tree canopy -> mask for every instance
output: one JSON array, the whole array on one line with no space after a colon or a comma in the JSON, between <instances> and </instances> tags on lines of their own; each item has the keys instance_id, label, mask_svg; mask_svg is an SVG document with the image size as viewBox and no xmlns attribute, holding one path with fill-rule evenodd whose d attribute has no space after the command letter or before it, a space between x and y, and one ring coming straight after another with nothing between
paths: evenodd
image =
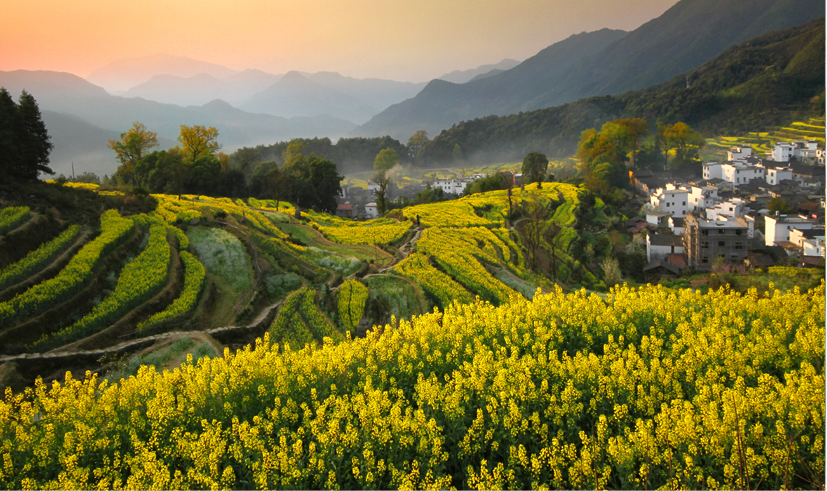
<instances>
[{"instance_id":1,"label":"tree canopy","mask_svg":"<svg viewBox=\"0 0 827 491\"><path fill-rule=\"evenodd\" d=\"M196 125L192 126L181 125L178 141L182 146L182 151L184 158L191 162L196 162L199 158L207 156L215 156L222 146L217 142L218 134L218 130L213 127L208 127Z\"/></svg>"},{"instance_id":2,"label":"tree canopy","mask_svg":"<svg viewBox=\"0 0 827 491\"><path fill-rule=\"evenodd\" d=\"M542 188L542 182L548 167L549 161L545 154L538 152L530 152L524 158L522 166L523 182L525 182L527 176L530 182L537 182L540 189Z\"/></svg>"},{"instance_id":3,"label":"tree canopy","mask_svg":"<svg viewBox=\"0 0 827 491\"><path fill-rule=\"evenodd\" d=\"M5 88L0 87L0 176L12 176L24 179L37 179L40 173L55 174L48 166L50 153L53 148L47 129L42 119L39 108L33 96L24 90L16 103Z\"/></svg>"},{"instance_id":4,"label":"tree canopy","mask_svg":"<svg viewBox=\"0 0 827 491\"><path fill-rule=\"evenodd\" d=\"M157 138L157 134L148 130L145 125L136 121L128 131L120 134L120 140L109 140L108 147L115 151L117 160L124 168L124 175L131 175L135 165L145 156L150 149L158 146Z\"/></svg>"}]
</instances>

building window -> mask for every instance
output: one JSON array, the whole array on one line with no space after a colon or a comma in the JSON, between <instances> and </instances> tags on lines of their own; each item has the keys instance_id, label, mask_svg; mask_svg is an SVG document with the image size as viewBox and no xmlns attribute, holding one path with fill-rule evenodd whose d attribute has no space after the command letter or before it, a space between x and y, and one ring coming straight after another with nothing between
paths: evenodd
<instances>
[{"instance_id":1,"label":"building window","mask_svg":"<svg viewBox=\"0 0 827 491\"><path fill-rule=\"evenodd\" d=\"M724 247L725 245L725 241L719 241L718 244L719 247Z\"/></svg>"}]
</instances>

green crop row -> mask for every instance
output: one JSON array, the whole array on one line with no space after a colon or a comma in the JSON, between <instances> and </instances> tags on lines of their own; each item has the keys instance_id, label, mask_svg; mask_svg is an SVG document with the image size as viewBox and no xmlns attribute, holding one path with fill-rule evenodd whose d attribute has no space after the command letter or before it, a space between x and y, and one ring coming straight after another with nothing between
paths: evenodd
<instances>
[{"instance_id":1,"label":"green crop row","mask_svg":"<svg viewBox=\"0 0 827 491\"><path fill-rule=\"evenodd\" d=\"M128 312L147 300L164 286L167 280L170 257L170 249L164 224L151 225L148 244L140 254L123 268L114 291L109 295L88 314L77 322L55 333L45 335L32 346L38 350L61 345L86 336L95 331L114 322Z\"/></svg>"},{"instance_id":2,"label":"green crop row","mask_svg":"<svg viewBox=\"0 0 827 491\"><path fill-rule=\"evenodd\" d=\"M30 276L50 262L54 257L76 238L81 229L79 225L71 225L55 239L43 244L34 251L30 252L26 257L10 265L0 272L0 290L19 282Z\"/></svg>"},{"instance_id":3,"label":"green crop row","mask_svg":"<svg viewBox=\"0 0 827 491\"><path fill-rule=\"evenodd\" d=\"M353 333L361 320L368 295L368 288L357 280L348 280L343 283L339 289L337 306L338 314L344 328L349 332Z\"/></svg>"},{"instance_id":4,"label":"green crop row","mask_svg":"<svg viewBox=\"0 0 827 491\"><path fill-rule=\"evenodd\" d=\"M102 232L100 236L82 248L56 277L38 284L8 301L0 304L0 326L10 324L15 321L29 317L50 308L78 292L90 279L95 268L104 256L124 240L130 233L134 225L133 220L121 217L116 210L109 210L102 215L101 220Z\"/></svg>"},{"instance_id":5,"label":"green crop row","mask_svg":"<svg viewBox=\"0 0 827 491\"><path fill-rule=\"evenodd\" d=\"M195 256L185 251L180 251L180 258L184 265L185 279L183 289L179 297L163 311L156 314L137 326L137 330L143 330L169 318L189 312L194 308L203 289L206 277L206 271L204 267Z\"/></svg>"},{"instance_id":6,"label":"green crop row","mask_svg":"<svg viewBox=\"0 0 827 491\"><path fill-rule=\"evenodd\" d=\"M0 210L0 234L3 234L13 229L24 222L28 217L30 209L24 205L19 207L7 207Z\"/></svg>"}]
</instances>

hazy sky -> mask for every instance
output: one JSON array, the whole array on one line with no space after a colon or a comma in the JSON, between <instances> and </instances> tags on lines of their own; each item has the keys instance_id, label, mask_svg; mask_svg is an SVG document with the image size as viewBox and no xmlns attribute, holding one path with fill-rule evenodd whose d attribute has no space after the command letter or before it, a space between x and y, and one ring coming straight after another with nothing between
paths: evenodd
<instances>
[{"instance_id":1,"label":"hazy sky","mask_svg":"<svg viewBox=\"0 0 827 491\"><path fill-rule=\"evenodd\" d=\"M66 71L85 77L98 68L118 59L165 53L218 63L234 69L256 68L275 73L329 70L360 78L376 77L423 82L455 69L467 69L509 58L521 60L572 34L604 28L631 30L663 13L678 0L372 0L145 0L140 2L115 0L4 0L0 22L0 70L35 69Z\"/></svg>"}]
</instances>

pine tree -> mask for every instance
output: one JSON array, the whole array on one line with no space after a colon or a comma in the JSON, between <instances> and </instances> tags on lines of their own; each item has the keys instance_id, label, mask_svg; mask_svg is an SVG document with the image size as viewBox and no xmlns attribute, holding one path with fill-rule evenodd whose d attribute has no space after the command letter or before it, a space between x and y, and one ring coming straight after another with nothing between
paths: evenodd
<instances>
[{"instance_id":1,"label":"pine tree","mask_svg":"<svg viewBox=\"0 0 827 491\"><path fill-rule=\"evenodd\" d=\"M19 98L18 111L19 124L17 128L17 139L19 143L20 160L19 171L15 173L18 177L29 179L36 179L40 173L55 174L48 166L50 153L54 146L50 141L49 135L34 97L24 90Z\"/></svg>"},{"instance_id":2,"label":"pine tree","mask_svg":"<svg viewBox=\"0 0 827 491\"><path fill-rule=\"evenodd\" d=\"M6 176L11 174L13 170L19 166L19 153L16 133L18 114L18 108L11 96L5 88L0 87L0 176Z\"/></svg>"}]
</instances>

